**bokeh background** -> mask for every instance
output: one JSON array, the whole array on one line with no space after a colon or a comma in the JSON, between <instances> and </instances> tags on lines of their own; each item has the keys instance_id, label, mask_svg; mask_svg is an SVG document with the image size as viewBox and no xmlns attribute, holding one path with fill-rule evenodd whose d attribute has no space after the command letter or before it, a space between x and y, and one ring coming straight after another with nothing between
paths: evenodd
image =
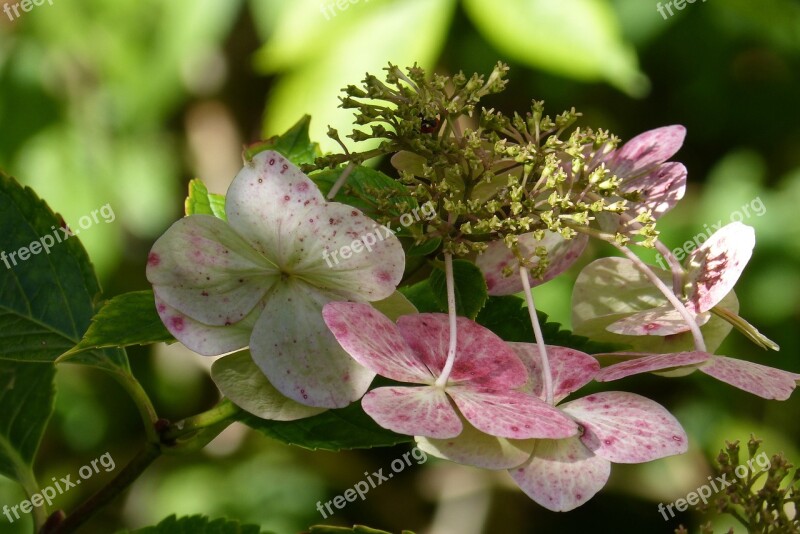
<instances>
[{"instance_id":1,"label":"bokeh background","mask_svg":"<svg viewBox=\"0 0 800 534\"><path fill-rule=\"evenodd\" d=\"M544 99L552 115L573 106L584 113L583 124L607 128L624 139L657 126L679 123L689 128L686 143L676 158L688 166L690 183L685 201L658 224L665 242L673 248L760 198L765 211L744 221L758 233L755 253L737 288L744 316L782 346L779 354L765 354L734 332L719 352L800 372L800 106L800 3L795 0L700 0L665 18L652 0L169 0L49 0L14 19L0 12L0 167L32 187L70 223L110 203L117 219L81 233L108 296L147 287L143 269L150 245L181 213L187 181L201 177L212 191L223 193L238 169L242 144L284 131L304 114L312 115L312 137L328 150L336 148L324 135L329 124L349 132L350 114L337 107L339 89L391 63L450 73L488 72L498 59L511 64L509 90L486 103L507 112L526 111L532 98ZM409 469L325 521L331 525L361 523L394 531L404 528L431 534L590 532L671 532L681 522L694 531L703 518L691 512L665 523L655 506L686 495L707 479L710 460L726 441L758 434L768 452L782 451L800 463L798 413L800 394L785 402L767 402L703 376L675 380L646 376L619 383L622 389L644 393L669 407L686 427L692 444L689 454L639 466L615 466L607 488L580 510L565 514L549 513L525 497L503 472L494 474L433 460ZM154 524L171 513L229 516L282 533L298 532L322 520L315 507L402 455L406 448L330 453L291 448L234 425L199 454L158 460L128 492L89 524L84 531L102 533ZM63 476L108 451L119 467L134 454L142 432L135 409L115 383L100 372L66 365L59 368L57 408L35 466L40 480ZM208 376L209 360L176 346L130 350L131 364L164 418L179 419L211 407L219 396ZM536 290L540 309L569 326L571 287L580 266ZM99 475L55 502L68 510L108 479ZM0 478L0 504L18 502L25 497L14 483ZM0 533L30 532L29 522L9 524L0 516ZM581 263L613 252L597 247ZM722 533L731 520L710 517Z\"/></svg>"}]
</instances>

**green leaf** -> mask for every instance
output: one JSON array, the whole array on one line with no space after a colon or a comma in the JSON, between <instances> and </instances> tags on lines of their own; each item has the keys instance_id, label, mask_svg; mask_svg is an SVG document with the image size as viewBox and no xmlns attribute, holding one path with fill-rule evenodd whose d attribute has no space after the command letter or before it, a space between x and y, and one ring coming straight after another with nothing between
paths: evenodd
<instances>
[{"instance_id":1,"label":"green leaf","mask_svg":"<svg viewBox=\"0 0 800 534\"><path fill-rule=\"evenodd\" d=\"M656 307L665 306L668 302L661 292L653 286L632 262L626 258L613 257L596 260L584 268L579 275L574 286L572 300L572 322L575 332L599 342L624 345L637 352L667 353L693 350L694 345L691 333L687 332L670 336L625 336L606 331L607 326L634 313ZM716 315L712 315L708 322L700 328L708 351L713 353L732 329L732 325ZM735 294L732 290L718 305L734 313L738 313L739 305ZM651 265L652 270L668 287L672 286L672 273Z\"/></svg>"},{"instance_id":2,"label":"green leaf","mask_svg":"<svg viewBox=\"0 0 800 534\"><path fill-rule=\"evenodd\" d=\"M400 291L396 291L387 298L377 301L373 301L370 305L395 322L400 316L418 313L417 308Z\"/></svg>"},{"instance_id":3,"label":"green leaf","mask_svg":"<svg viewBox=\"0 0 800 534\"><path fill-rule=\"evenodd\" d=\"M321 153L318 143L312 143L309 136L309 128L311 119L311 115L305 115L298 122L282 135L273 137L264 141L256 143L246 148L245 153L246 160L251 160L253 156L266 150L275 150L283 155L296 165L311 164Z\"/></svg>"},{"instance_id":4,"label":"green leaf","mask_svg":"<svg viewBox=\"0 0 800 534\"><path fill-rule=\"evenodd\" d=\"M489 297L484 307L476 318L476 322L488 328L504 340L512 342L522 342L531 343L536 342L527 307L524 299L513 295ZM614 345L597 343L583 336L576 335L568 330L562 328L560 324L553 322L547 322L548 315L537 310L537 316L542 328L542 334L546 344L573 348L590 354L613 351L618 347Z\"/></svg>"},{"instance_id":5,"label":"green leaf","mask_svg":"<svg viewBox=\"0 0 800 534\"><path fill-rule=\"evenodd\" d=\"M431 287L429 278L413 285L399 288L399 290L417 309L421 313L437 313L446 312L446 307L443 311Z\"/></svg>"},{"instance_id":6,"label":"green leaf","mask_svg":"<svg viewBox=\"0 0 800 534\"><path fill-rule=\"evenodd\" d=\"M470 18L486 39L502 53L526 65L584 81L605 80L633 96L642 96L648 89L649 81L638 69L635 50L622 39L618 21L612 8L606 0L497 0L493 2L482 0L465 0L463 5Z\"/></svg>"},{"instance_id":7,"label":"green leaf","mask_svg":"<svg viewBox=\"0 0 800 534\"><path fill-rule=\"evenodd\" d=\"M30 188L24 188L13 179L0 173L0 361L51 363L61 354L79 342L95 312L95 303L100 291L100 287L84 248L76 237L66 237L60 228L63 222ZM127 358L122 352L113 351L95 351L81 355L75 362L115 371L129 372ZM20 257L20 251L30 246L37 241L40 252L23 261ZM42 244L49 244L52 238L53 244L47 253Z\"/></svg>"},{"instance_id":8,"label":"green leaf","mask_svg":"<svg viewBox=\"0 0 800 534\"><path fill-rule=\"evenodd\" d=\"M433 253L440 247L442 242L441 238L432 238L434 239L429 239L418 245L412 245L407 251L407 256L427 256Z\"/></svg>"},{"instance_id":9,"label":"green leaf","mask_svg":"<svg viewBox=\"0 0 800 534\"><path fill-rule=\"evenodd\" d=\"M79 343L59 358L56 363L72 360L76 354L90 349L116 347L124 347L134 345L146 345L161 342L175 343L175 339L163 324L156 310L153 291L146 290L119 295L108 301L93 318L88 330Z\"/></svg>"},{"instance_id":10,"label":"green leaf","mask_svg":"<svg viewBox=\"0 0 800 534\"><path fill-rule=\"evenodd\" d=\"M457 314L474 319L478 314L488 298L488 291L485 279L482 272L474 263L464 260L453 260L453 267ZM439 305L443 312L447 311L447 296L446 277L444 271L436 268L430 276L430 286Z\"/></svg>"},{"instance_id":11,"label":"green leaf","mask_svg":"<svg viewBox=\"0 0 800 534\"><path fill-rule=\"evenodd\" d=\"M379 171L363 166L357 166L347 178L345 184L339 191L333 200L356 207L369 216L373 216L377 214L376 206L380 203L384 203L386 209L381 211L397 218L412 211L418 205L416 199L410 195L408 189L398 181ZM328 169L315 173L309 177L317 184L323 194L327 195L345 168L336 169ZM420 215L414 221L424 218ZM396 232L402 228L395 228Z\"/></svg>"},{"instance_id":12,"label":"green leaf","mask_svg":"<svg viewBox=\"0 0 800 534\"><path fill-rule=\"evenodd\" d=\"M259 525L243 525L236 521L221 519L211 520L206 517L199 515L183 517L178 519L174 514L159 523L158 525L139 529L132 531L127 530L118 532L118 534L271 534L262 531Z\"/></svg>"},{"instance_id":13,"label":"green leaf","mask_svg":"<svg viewBox=\"0 0 800 534\"><path fill-rule=\"evenodd\" d=\"M310 527L310 534L392 534L386 531L375 529L361 525L356 525L352 528L346 527L340 527L321 525L317 525ZM414 534L412 531L404 530L403 529L402 534Z\"/></svg>"},{"instance_id":14,"label":"green leaf","mask_svg":"<svg viewBox=\"0 0 800 534\"><path fill-rule=\"evenodd\" d=\"M185 211L186 215L201 214L212 215L223 220L227 220L225 212L225 197L222 195L210 193L204 183L198 179L193 179L189 185L189 195L186 199L185 204Z\"/></svg>"},{"instance_id":15,"label":"green leaf","mask_svg":"<svg viewBox=\"0 0 800 534\"><path fill-rule=\"evenodd\" d=\"M101 290L85 251L77 238L71 236L65 240L60 228L62 222L30 188L24 188L13 179L0 173L0 399L3 409L0 415L0 471L20 481L27 491L35 490L35 482L31 473L31 465L43 432L52 412L54 365L55 358L80 340L94 314L94 300ZM121 374L129 372L127 357L120 351L95 351L76 358L77 362L102 368Z\"/></svg>"},{"instance_id":16,"label":"green leaf","mask_svg":"<svg viewBox=\"0 0 800 534\"><path fill-rule=\"evenodd\" d=\"M412 437L394 433L379 426L366 414L358 401L345 408L327 411L316 416L295 421L286 422L261 419L244 412L238 415L239 421L272 438L287 444L295 445L314 450L326 450L331 451L390 446L413 441Z\"/></svg>"}]
</instances>

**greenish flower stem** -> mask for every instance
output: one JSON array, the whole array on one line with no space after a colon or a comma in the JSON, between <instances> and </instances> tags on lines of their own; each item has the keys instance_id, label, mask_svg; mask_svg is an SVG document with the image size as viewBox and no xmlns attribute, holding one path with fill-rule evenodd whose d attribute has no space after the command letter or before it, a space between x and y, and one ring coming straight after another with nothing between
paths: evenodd
<instances>
[{"instance_id":1,"label":"greenish flower stem","mask_svg":"<svg viewBox=\"0 0 800 534\"><path fill-rule=\"evenodd\" d=\"M29 498L39 492L39 488L38 483L31 469L26 463L20 459L13 462L18 465L16 471L17 477L25 492ZM40 507L33 506L32 515L35 529L39 530L45 522L47 518L47 503ZM19 458L14 451L15 460Z\"/></svg>"},{"instance_id":2,"label":"greenish flower stem","mask_svg":"<svg viewBox=\"0 0 800 534\"><path fill-rule=\"evenodd\" d=\"M329 201L333 200L336 196L341 188L346 182L351 173L355 170L357 164L350 162L342 172L336 181L331 188L326 198Z\"/></svg>"},{"instance_id":3,"label":"greenish flower stem","mask_svg":"<svg viewBox=\"0 0 800 534\"><path fill-rule=\"evenodd\" d=\"M145 430L147 441L151 443L158 443L160 439L156 427L156 422L160 419L150 399L138 380L129 372L112 374L123 387L128 393L139 411Z\"/></svg>"},{"instance_id":4,"label":"greenish flower stem","mask_svg":"<svg viewBox=\"0 0 800 534\"><path fill-rule=\"evenodd\" d=\"M232 422L233 417L240 413L240 408L234 404L227 398L223 398L219 403L209 410L183 420L171 425L162 433L161 438L162 442L167 443L174 441L187 439L191 435L199 433L201 431L224 424L220 431L226 427Z\"/></svg>"},{"instance_id":5,"label":"greenish flower stem","mask_svg":"<svg viewBox=\"0 0 800 534\"><path fill-rule=\"evenodd\" d=\"M546 348L537 314L531 289L528 271L526 267L520 266L520 275L524 290L529 314L541 360L542 373L546 402L551 406L555 404L554 399L554 390L552 373Z\"/></svg>"}]
</instances>

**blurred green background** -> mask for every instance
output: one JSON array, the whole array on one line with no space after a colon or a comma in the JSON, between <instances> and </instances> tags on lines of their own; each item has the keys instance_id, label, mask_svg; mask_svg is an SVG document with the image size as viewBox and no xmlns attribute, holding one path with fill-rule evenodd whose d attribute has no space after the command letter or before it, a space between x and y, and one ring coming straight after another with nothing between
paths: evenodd
<instances>
[{"instance_id":1,"label":"blurred green background","mask_svg":"<svg viewBox=\"0 0 800 534\"><path fill-rule=\"evenodd\" d=\"M676 158L688 166L690 183L685 201L658 224L664 241L673 248L760 198L765 211L744 221L757 230L756 252L737 289L744 316L782 346L779 354L765 354L734 333L719 352L800 372L800 216L800 3L795 0L716 0L693 3L665 19L651 0L191 0L54 0L14 17L0 12L0 167L32 187L74 227L80 217L109 203L117 218L81 233L108 296L147 287L143 267L151 243L180 215L187 181L197 176L213 191L223 193L240 166L241 145L283 131L304 114L312 114L312 136L328 150L336 147L323 136L329 124L349 132L350 115L337 107L340 88L392 63L451 73L489 72L498 59L511 64L509 90L486 103L507 112L527 110L531 98L545 99L551 115L574 106L584 113L583 124L606 128L625 139L657 126L679 123L689 128L686 143ZM666 523L655 507L682 497L706 481L709 460L727 440L744 439L752 432L765 439L767 452L783 451L800 463L799 394L785 402L767 402L703 376L674 380L650 376L623 381L618 388L644 393L670 408L687 428L692 446L688 455L639 466L614 466L609 486L583 508L567 514L548 513L518 491L504 472L494 474L433 460L411 468L325 521L332 524L362 523L395 531L406 528L429 534L589 532L671 532L681 522L694 532L702 517L688 512ZM235 425L202 452L188 457L159 459L131 491L91 522L84 531L101 533L153 524L172 513L227 515L286 534L323 521L315 507L402 455L404 448L331 454L286 447ZM108 451L120 466L135 453L142 432L134 408L114 382L95 370L59 367L57 408L36 465L40 480L63 476ZM178 419L211 407L219 395L208 377L209 361L178 347L130 350L132 365L164 418ZM568 326L571 286L580 267L607 250L597 247L565 276L536 289L540 308ZM107 480L101 474L57 500L56 507L70 509ZM0 478L0 504L15 504L25 497L15 484ZM27 520L10 525L0 516L0 533L29 532ZM714 519L720 533L730 519Z\"/></svg>"}]
</instances>

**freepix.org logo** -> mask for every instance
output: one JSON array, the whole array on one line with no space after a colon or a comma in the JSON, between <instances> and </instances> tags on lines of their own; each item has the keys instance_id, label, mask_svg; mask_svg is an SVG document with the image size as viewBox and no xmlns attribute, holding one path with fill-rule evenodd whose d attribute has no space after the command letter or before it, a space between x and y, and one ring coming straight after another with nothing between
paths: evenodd
<instances>
[{"instance_id":1,"label":"freepix.org logo","mask_svg":"<svg viewBox=\"0 0 800 534\"><path fill-rule=\"evenodd\" d=\"M42 252L49 254L52 248L74 236L78 235L81 229L87 229L99 222L98 214L107 223L115 222L116 216L109 203L102 207L91 212L91 216L87 215L82 216L78 222L80 229L76 228L73 232L65 223L62 227L51 226L52 233L43 236L26 246L14 251L0 251L0 260L8 270Z\"/></svg>"},{"instance_id":2,"label":"freepix.org logo","mask_svg":"<svg viewBox=\"0 0 800 534\"><path fill-rule=\"evenodd\" d=\"M46 1L49 5L53 6L53 0L22 0L21 2L13 3L4 3L3 12L8 16L9 20L13 21L19 18L23 14L31 11L35 7L43 5ZM21 9L23 13L19 13Z\"/></svg>"}]
</instances>

